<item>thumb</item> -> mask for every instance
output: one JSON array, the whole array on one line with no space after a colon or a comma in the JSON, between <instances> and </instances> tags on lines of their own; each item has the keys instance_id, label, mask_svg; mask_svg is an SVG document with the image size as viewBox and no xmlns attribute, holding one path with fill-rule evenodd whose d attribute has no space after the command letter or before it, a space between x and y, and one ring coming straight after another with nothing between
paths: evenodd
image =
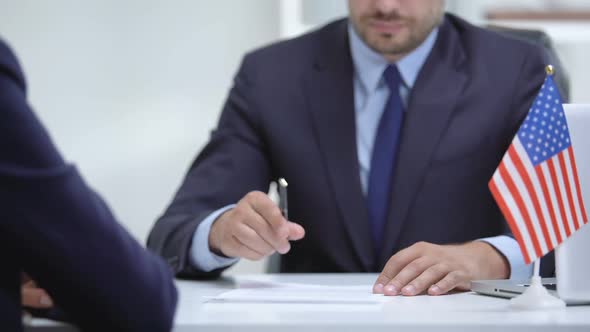
<instances>
[{"instance_id":1,"label":"thumb","mask_svg":"<svg viewBox=\"0 0 590 332\"><path fill-rule=\"evenodd\" d=\"M43 289L39 288L21 287L21 302L23 306L40 309L49 308L53 307L53 302L51 298Z\"/></svg>"},{"instance_id":2,"label":"thumb","mask_svg":"<svg viewBox=\"0 0 590 332\"><path fill-rule=\"evenodd\" d=\"M292 241L296 241L302 239L305 235L305 231L303 227L296 223L290 222L288 222L288 226L289 232L288 240Z\"/></svg>"}]
</instances>

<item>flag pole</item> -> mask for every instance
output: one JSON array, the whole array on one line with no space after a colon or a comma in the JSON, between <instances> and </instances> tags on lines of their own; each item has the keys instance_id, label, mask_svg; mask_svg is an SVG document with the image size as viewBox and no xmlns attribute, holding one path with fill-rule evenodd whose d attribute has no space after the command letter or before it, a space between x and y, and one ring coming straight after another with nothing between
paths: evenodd
<instances>
[{"instance_id":1,"label":"flag pole","mask_svg":"<svg viewBox=\"0 0 590 332\"><path fill-rule=\"evenodd\" d=\"M555 309L565 308L565 302L562 300L550 294L543 285L540 275L540 256L533 261L533 273L530 282L530 286L520 295L510 300L510 305L513 309L524 310L532 310ZM551 65L546 65L545 70L548 77L554 75L554 67Z\"/></svg>"},{"instance_id":2,"label":"flag pole","mask_svg":"<svg viewBox=\"0 0 590 332\"><path fill-rule=\"evenodd\" d=\"M536 276L540 276L540 259L538 259L534 261L533 266L533 277Z\"/></svg>"}]
</instances>

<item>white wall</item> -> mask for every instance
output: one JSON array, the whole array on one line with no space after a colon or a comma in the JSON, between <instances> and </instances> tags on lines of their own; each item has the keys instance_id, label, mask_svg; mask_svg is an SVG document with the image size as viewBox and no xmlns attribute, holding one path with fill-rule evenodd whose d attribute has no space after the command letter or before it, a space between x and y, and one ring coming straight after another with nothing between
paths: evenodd
<instances>
[{"instance_id":1,"label":"white wall","mask_svg":"<svg viewBox=\"0 0 590 332\"><path fill-rule=\"evenodd\" d=\"M205 142L217 119L235 71L244 52L276 39L279 31L278 3L274 0L238 1L225 0L205 1L105 0L95 1L57 0L46 1L24 0L0 0L0 35L10 43L18 55L27 75L30 89L29 99L66 157L77 164L86 178L106 199L122 223L143 243L154 221L167 205L192 160Z\"/></svg>"}]
</instances>

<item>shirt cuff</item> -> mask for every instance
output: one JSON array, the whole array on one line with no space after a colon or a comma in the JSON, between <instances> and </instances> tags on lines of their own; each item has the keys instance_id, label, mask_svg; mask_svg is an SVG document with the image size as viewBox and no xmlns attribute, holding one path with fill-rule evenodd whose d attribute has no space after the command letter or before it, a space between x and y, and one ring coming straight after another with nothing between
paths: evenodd
<instances>
[{"instance_id":1,"label":"shirt cuff","mask_svg":"<svg viewBox=\"0 0 590 332\"><path fill-rule=\"evenodd\" d=\"M229 266L237 262L239 258L228 257L220 256L212 252L210 248L208 239L212 224L220 215L236 206L236 204L231 204L217 210L212 213L203 220L198 226L194 234L190 251L190 260L193 266L198 269L205 272L209 272L216 269Z\"/></svg>"},{"instance_id":2,"label":"shirt cuff","mask_svg":"<svg viewBox=\"0 0 590 332\"><path fill-rule=\"evenodd\" d=\"M533 264L525 265L524 259L517 241L511 237L504 235L499 235L499 236L484 238L478 240L486 242L494 247L507 259L510 266L510 279L521 280L526 280L530 279L533 273Z\"/></svg>"}]
</instances>

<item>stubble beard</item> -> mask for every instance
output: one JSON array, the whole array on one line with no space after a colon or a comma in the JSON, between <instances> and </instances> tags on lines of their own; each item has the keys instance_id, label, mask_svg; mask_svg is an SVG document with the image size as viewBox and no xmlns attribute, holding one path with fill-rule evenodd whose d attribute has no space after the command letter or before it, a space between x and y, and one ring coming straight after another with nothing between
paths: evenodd
<instances>
[{"instance_id":1,"label":"stubble beard","mask_svg":"<svg viewBox=\"0 0 590 332\"><path fill-rule=\"evenodd\" d=\"M361 38L370 48L388 58L399 58L411 52L424 42L424 41L433 30L437 26L441 23L443 17L442 14L436 14L424 24L420 25L414 20L402 19L402 22L406 25L401 33L407 35L403 37L395 35L391 33L379 33L370 31L369 22L373 17L366 17L361 19L362 25L367 28L360 29L355 27ZM395 37L402 37L401 39Z\"/></svg>"}]
</instances>

